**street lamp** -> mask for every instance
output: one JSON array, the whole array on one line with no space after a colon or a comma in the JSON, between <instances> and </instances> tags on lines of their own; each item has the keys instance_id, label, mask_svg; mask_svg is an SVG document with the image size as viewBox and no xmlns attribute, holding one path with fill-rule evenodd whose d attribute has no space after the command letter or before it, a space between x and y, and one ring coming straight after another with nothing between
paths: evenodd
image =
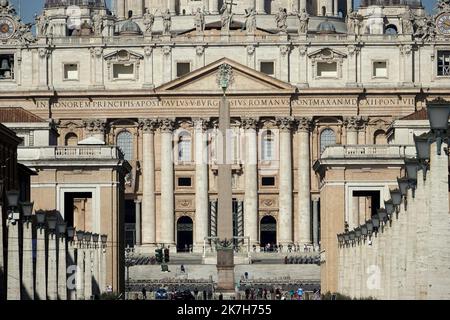
<instances>
[{"instance_id":1,"label":"street lamp","mask_svg":"<svg viewBox=\"0 0 450 320\"><path fill-rule=\"evenodd\" d=\"M374 229L377 234L378 232L378 230L380 226L380 216L379 218L378 214L374 214L376 215L373 215L371 219L373 224L373 229Z\"/></svg>"},{"instance_id":2,"label":"street lamp","mask_svg":"<svg viewBox=\"0 0 450 320\"><path fill-rule=\"evenodd\" d=\"M95 243L97 243L99 239L99 235L98 233L94 233L93 235L92 233L92 241Z\"/></svg>"},{"instance_id":3,"label":"street lamp","mask_svg":"<svg viewBox=\"0 0 450 320\"><path fill-rule=\"evenodd\" d=\"M381 208L377 210L378 216L379 216L380 222L386 223L387 219L387 213L386 209L382 208Z\"/></svg>"},{"instance_id":4,"label":"street lamp","mask_svg":"<svg viewBox=\"0 0 450 320\"><path fill-rule=\"evenodd\" d=\"M368 229L368 234L371 236L373 232L373 223L371 219L370 219L366 221L367 231Z\"/></svg>"},{"instance_id":5,"label":"street lamp","mask_svg":"<svg viewBox=\"0 0 450 320\"><path fill-rule=\"evenodd\" d=\"M430 154L429 137L428 133L425 133L419 136L413 135L415 145L416 149L416 156L420 166L423 171L423 179L426 180L426 175L429 165Z\"/></svg>"},{"instance_id":6,"label":"street lamp","mask_svg":"<svg viewBox=\"0 0 450 320\"><path fill-rule=\"evenodd\" d=\"M342 245L343 241L344 241L344 237L343 234L338 234L337 236L339 244Z\"/></svg>"},{"instance_id":7,"label":"street lamp","mask_svg":"<svg viewBox=\"0 0 450 320\"><path fill-rule=\"evenodd\" d=\"M9 210L8 211L8 218L13 224L20 219L20 213L18 209L18 205L19 199L20 194L18 190L8 190L10 191L6 191L6 197Z\"/></svg>"},{"instance_id":8,"label":"street lamp","mask_svg":"<svg viewBox=\"0 0 450 320\"><path fill-rule=\"evenodd\" d=\"M84 231L78 230L76 230L76 237L78 242L82 242L84 238Z\"/></svg>"},{"instance_id":9,"label":"street lamp","mask_svg":"<svg viewBox=\"0 0 450 320\"><path fill-rule=\"evenodd\" d=\"M348 243L349 239L350 241L350 236L348 232L347 232L343 234L345 242L346 243Z\"/></svg>"},{"instance_id":10,"label":"street lamp","mask_svg":"<svg viewBox=\"0 0 450 320\"><path fill-rule=\"evenodd\" d=\"M361 226L361 233L364 238L366 238L368 234L368 229L367 224L365 224Z\"/></svg>"},{"instance_id":11,"label":"street lamp","mask_svg":"<svg viewBox=\"0 0 450 320\"><path fill-rule=\"evenodd\" d=\"M60 235L62 235L66 234L67 227L67 223L66 222L62 222L57 224L58 234Z\"/></svg>"},{"instance_id":12,"label":"street lamp","mask_svg":"<svg viewBox=\"0 0 450 320\"><path fill-rule=\"evenodd\" d=\"M85 232L84 235L84 240L87 244L88 243L91 241L92 233L90 232Z\"/></svg>"},{"instance_id":13,"label":"street lamp","mask_svg":"<svg viewBox=\"0 0 450 320\"><path fill-rule=\"evenodd\" d=\"M443 141L447 140L448 120L450 113L450 103L441 98L436 98L438 99L432 101L427 104L427 112L431 130L433 137L437 143L437 154L440 155L441 153L441 145Z\"/></svg>"},{"instance_id":14,"label":"street lamp","mask_svg":"<svg viewBox=\"0 0 450 320\"><path fill-rule=\"evenodd\" d=\"M389 219L391 219L393 213L395 209L394 206L393 201L390 199L384 202L385 204L386 213L387 213Z\"/></svg>"},{"instance_id":15,"label":"street lamp","mask_svg":"<svg viewBox=\"0 0 450 320\"><path fill-rule=\"evenodd\" d=\"M31 220L34 204L34 202L21 202L20 205L22 212L23 217L26 221L30 221Z\"/></svg>"},{"instance_id":16,"label":"street lamp","mask_svg":"<svg viewBox=\"0 0 450 320\"><path fill-rule=\"evenodd\" d=\"M35 212L36 218L36 222L39 228L40 226L40 228L44 227L45 223L46 216L45 211L41 210L39 210Z\"/></svg>"},{"instance_id":17,"label":"street lamp","mask_svg":"<svg viewBox=\"0 0 450 320\"><path fill-rule=\"evenodd\" d=\"M398 215L399 209L399 205L400 207L402 195L399 189L393 189L395 190L391 190L390 193L393 204L395 207L396 212Z\"/></svg>"},{"instance_id":18,"label":"street lamp","mask_svg":"<svg viewBox=\"0 0 450 320\"><path fill-rule=\"evenodd\" d=\"M56 231L57 219L57 218L56 214L48 214L46 218L47 218L47 221L48 227L51 233L54 233Z\"/></svg>"},{"instance_id":19,"label":"street lamp","mask_svg":"<svg viewBox=\"0 0 450 320\"><path fill-rule=\"evenodd\" d=\"M107 235L106 234L102 234L101 237L101 241L104 246L106 245L107 239Z\"/></svg>"},{"instance_id":20,"label":"street lamp","mask_svg":"<svg viewBox=\"0 0 450 320\"><path fill-rule=\"evenodd\" d=\"M361 233L361 229L362 228L358 227L354 229L356 237L358 240L358 241L360 240L362 232Z\"/></svg>"},{"instance_id":21,"label":"street lamp","mask_svg":"<svg viewBox=\"0 0 450 320\"><path fill-rule=\"evenodd\" d=\"M67 227L67 238L72 241L74 239L75 233L75 228L73 227Z\"/></svg>"}]
</instances>

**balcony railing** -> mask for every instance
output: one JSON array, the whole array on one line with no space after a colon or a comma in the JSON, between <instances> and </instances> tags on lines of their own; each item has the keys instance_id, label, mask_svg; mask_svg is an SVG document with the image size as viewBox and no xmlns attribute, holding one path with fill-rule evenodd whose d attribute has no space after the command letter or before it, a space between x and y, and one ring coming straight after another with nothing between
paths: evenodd
<instances>
[{"instance_id":1,"label":"balcony railing","mask_svg":"<svg viewBox=\"0 0 450 320\"><path fill-rule=\"evenodd\" d=\"M115 146L50 146L46 147L22 147L18 148L18 160L77 160L84 159L82 160L90 159L95 160L102 159L100 160L115 159L123 159L123 154L119 148Z\"/></svg>"},{"instance_id":2,"label":"balcony railing","mask_svg":"<svg viewBox=\"0 0 450 320\"><path fill-rule=\"evenodd\" d=\"M415 147L411 145L336 145L332 146L328 146L322 154L321 159L327 159L342 158L346 159L351 158L402 158L415 156Z\"/></svg>"}]
</instances>

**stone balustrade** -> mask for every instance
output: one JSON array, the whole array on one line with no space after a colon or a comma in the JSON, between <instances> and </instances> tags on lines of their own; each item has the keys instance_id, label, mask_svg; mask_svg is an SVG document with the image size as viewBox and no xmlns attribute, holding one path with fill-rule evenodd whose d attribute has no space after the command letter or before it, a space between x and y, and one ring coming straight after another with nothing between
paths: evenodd
<instances>
[{"instance_id":1,"label":"stone balustrade","mask_svg":"<svg viewBox=\"0 0 450 320\"><path fill-rule=\"evenodd\" d=\"M104 160L109 159L123 159L123 154L117 147L113 146L50 146L48 147L20 147L18 150L18 157L19 161L32 160L47 160L70 159L100 159Z\"/></svg>"},{"instance_id":2,"label":"stone balustrade","mask_svg":"<svg viewBox=\"0 0 450 320\"><path fill-rule=\"evenodd\" d=\"M328 146L324 151L321 157L322 159L333 158L345 158L343 159L352 158L397 158L402 159L408 156L413 157L415 154L415 150L414 146L402 145L336 145L334 146Z\"/></svg>"}]
</instances>

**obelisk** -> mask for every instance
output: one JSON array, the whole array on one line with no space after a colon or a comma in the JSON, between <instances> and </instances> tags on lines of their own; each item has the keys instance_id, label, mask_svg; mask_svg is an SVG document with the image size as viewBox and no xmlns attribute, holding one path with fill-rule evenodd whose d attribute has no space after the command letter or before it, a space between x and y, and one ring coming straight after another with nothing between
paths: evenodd
<instances>
[{"instance_id":1,"label":"obelisk","mask_svg":"<svg viewBox=\"0 0 450 320\"><path fill-rule=\"evenodd\" d=\"M224 63L219 67L218 82L223 91L221 102L219 109L219 141L223 142L219 149L218 166L218 203L217 226L217 234L218 240L216 245L217 253L218 291L222 293L234 292L234 266L233 243L233 225L232 202L232 187L231 154L229 146L230 144L230 111L226 96L226 92L232 80L232 67L228 64Z\"/></svg>"}]
</instances>

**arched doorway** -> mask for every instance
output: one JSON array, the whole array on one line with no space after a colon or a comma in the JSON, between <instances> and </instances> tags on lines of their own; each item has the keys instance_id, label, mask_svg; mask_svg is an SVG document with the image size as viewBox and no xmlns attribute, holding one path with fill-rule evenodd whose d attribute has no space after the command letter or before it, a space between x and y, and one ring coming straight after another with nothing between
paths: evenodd
<instances>
[{"instance_id":1,"label":"arched doorway","mask_svg":"<svg viewBox=\"0 0 450 320\"><path fill-rule=\"evenodd\" d=\"M189 248L193 243L193 222L191 218L187 216L183 216L178 219L177 224L177 251L180 252L188 252Z\"/></svg>"},{"instance_id":2,"label":"arched doorway","mask_svg":"<svg viewBox=\"0 0 450 320\"><path fill-rule=\"evenodd\" d=\"M272 216L266 216L261 219L260 226L260 244L265 247L269 243L272 245L277 243L277 224L276 219Z\"/></svg>"}]
</instances>

